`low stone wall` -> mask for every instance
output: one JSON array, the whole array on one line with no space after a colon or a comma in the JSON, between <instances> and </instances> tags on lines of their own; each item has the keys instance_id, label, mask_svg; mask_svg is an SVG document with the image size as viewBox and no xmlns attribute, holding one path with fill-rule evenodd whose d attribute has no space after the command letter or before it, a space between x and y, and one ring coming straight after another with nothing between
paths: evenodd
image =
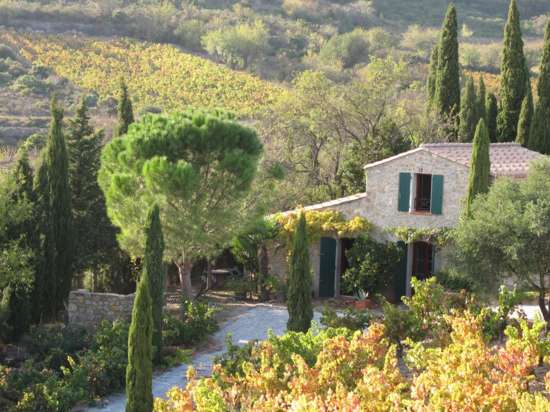
<instances>
[{"instance_id":1,"label":"low stone wall","mask_svg":"<svg viewBox=\"0 0 550 412\"><path fill-rule=\"evenodd\" d=\"M98 326L104 320L113 321L118 319L129 321L131 317L132 308L134 299L134 294L128 295L122 295L111 293L94 293L83 290L70 291L69 297L68 312L69 324L78 324L88 326Z\"/></svg>"}]
</instances>

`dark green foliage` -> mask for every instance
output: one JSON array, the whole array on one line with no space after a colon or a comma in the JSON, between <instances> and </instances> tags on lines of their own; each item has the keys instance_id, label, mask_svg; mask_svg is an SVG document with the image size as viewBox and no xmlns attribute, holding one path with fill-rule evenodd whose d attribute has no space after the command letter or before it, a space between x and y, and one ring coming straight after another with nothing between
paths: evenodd
<instances>
[{"instance_id":1,"label":"dark green foliage","mask_svg":"<svg viewBox=\"0 0 550 412\"><path fill-rule=\"evenodd\" d=\"M467 192L465 211L469 216L472 203L478 194L485 193L489 190L490 176L490 158L489 154L490 144L488 132L484 120L481 118L477 126L472 147L472 155L470 163L470 169Z\"/></svg>"},{"instance_id":2,"label":"dark green foliage","mask_svg":"<svg viewBox=\"0 0 550 412\"><path fill-rule=\"evenodd\" d=\"M516 142L524 146L528 146L528 140L530 135L530 131L533 115L533 103L532 94L529 88L524 99L521 107L520 118L519 118Z\"/></svg>"},{"instance_id":3,"label":"dark green foliage","mask_svg":"<svg viewBox=\"0 0 550 412\"><path fill-rule=\"evenodd\" d=\"M309 257L309 245L306 231L306 220L303 211L299 218L294 235L290 260L290 265L288 279L288 287L287 304L289 316L287 324L287 329L291 331L302 332L306 332L310 327L313 316L312 301L311 269Z\"/></svg>"},{"instance_id":4,"label":"dark green foliage","mask_svg":"<svg viewBox=\"0 0 550 412\"><path fill-rule=\"evenodd\" d=\"M497 142L497 125L498 105L496 96L492 93L488 93L486 97L485 106L485 116L486 125L488 129L491 143Z\"/></svg>"},{"instance_id":5,"label":"dark green foliage","mask_svg":"<svg viewBox=\"0 0 550 412\"><path fill-rule=\"evenodd\" d=\"M149 287L149 283L147 277L142 277L138 284L132 312L132 319L129 332L128 341L128 365L126 371L126 393L127 397L126 412L151 412L153 407L152 384L152 335L153 331L152 308L152 302Z\"/></svg>"},{"instance_id":6,"label":"dark green foliage","mask_svg":"<svg viewBox=\"0 0 550 412\"><path fill-rule=\"evenodd\" d=\"M428 104L429 109L432 106L435 96L437 78L438 60L438 49L439 51L438 45L435 45L432 50L430 57L429 71L428 76L427 82Z\"/></svg>"},{"instance_id":7,"label":"dark green foliage","mask_svg":"<svg viewBox=\"0 0 550 412\"><path fill-rule=\"evenodd\" d=\"M102 132L95 132L91 124L85 99L82 99L76 113L75 119L70 119L67 136L67 148L69 156L69 173L71 192L73 222L76 244L75 262L74 267L75 272L80 274L87 270L98 272L101 266L106 266L109 272L115 272L112 266L120 253L116 239L117 230L108 219L104 196L97 181L97 176L100 165L100 158L103 136Z\"/></svg>"},{"instance_id":8,"label":"dark green foliage","mask_svg":"<svg viewBox=\"0 0 550 412\"><path fill-rule=\"evenodd\" d=\"M146 238L145 243L145 250L143 262L143 276L147 279L151 293L152 305L153 333L152 341L154 350L153 357L155 362L159 362L161 357L162 343L162 320L164 304L165 274L165 266L163 261L164 243L158 205L155 204L149 213L145 233Z\"/></svg>"},{"instance_id":9,"label":"dark green foliage","mask_svg":"<svg viewBox=\"0 0 550 412\"><path fill-rule=\"evenodd\" d=\"M538 98L532 122L530 135L528 143L528 148L538 151L545 154L550 154L550 20L546 27L545 37L543 49L543 53L540 70L540 75L537 87Z\"/></svg>"},{"instance_id":10,"label":"dark green foliage","mask_svg":"<svg viewBox=\"0 0 550 412\"><path fill-rule=\"evenodd\" d=\"M130 125L134 122L134 117L132 103L130 97L128 93L128 89L124 79L120 79L120 94L118 99L117 114L117 125L114 131L114 136L121 136L126 134Z\"/></svg>"},{"instance_id":11,"label":"dark green foliage","mask_svg":"<svg viewBox=\"0 0 550 412\"><path fill-rule=\"evenodd\" d=\"M218 309L205 303L194 301L182 300L180 316L178 317L167 315L163 317L163 343L169 346L190 345L198 343L202 341L210 334L214 332L218 329L218 325L215 316L218 311Z\"/></svg>"},{"instance_id":12,"label":"dark green foliage","mask_svg":"<svg viewBox=\"0 0 550 412\"><path fill-rule=\"evenodd\" d=\"M476 100L477 104L477 111L476 124L480 119L484 119L487 123L486 116L486 103L487 93L485 83L482 75L481 77L480 75L479 86Z\"/></svg>"},{"instance_id":13,"label":"dark green foliage","mask_svg":"<svg viewBox=\"0 0 550 412\"><path fill-rule=\"evenodd\" d=\"M340 66L345 69L350 68L357 64L368 60L368 45L364 31L359 29L348 33L340 34L336 34L330 38L326 44L321 49L319 53L319 57L328 64L335 64Z\"/></svg>"},{"instance_id":14,"label":"dark green foliage","mask_svg":"<svg viewBox=\"0 0 550 412\"><path fill-rule=\"evenodd\" d=\"M46 148L44 149L41 162L35 179L36 209L40 232L40 246L41 254L37 257L38 261L37 277L42 285L42 315L47 318L54 318L58 311L62 309L70 291L73 272L74 249L75 245L73 233L67 150L62 130L63 110L57 106L55 98L52 102L52 120Z\"/></svg>"},{"instance_id":15,"label":"dark green foliage","mask_svg":"<svg viewBox=\"0 0 550 412\"><path fill-rule=\"evenodd\" d=\"M132 126L126 135L112 140L103 150L99 181L106 197L110 218L122 230L118 238L123 247L134 256L142 256L145 244L143 227L150 204L159 204L165 242L165 259L173 261L177 265L184 293L189 297L194 296L190 275L192 259L219 253L220 248L229 243L247 221L249 214L243 213L244 201L250 190L255 176L262 146L255 132L235 122L232 115L221 111L190 110L168 115L148 115Z\"/></svg>"},{"instance_id":16,"label":"dark green foliage","mask_svg":"<svg viewBox=\"0 0 550 412\"><path fill-rule=\"evenodd\" d=\"M439 43L438 58L437 75L435 91L434 108L439 115L447 118L451 118L457 115L460 108L460 86L459 51L457 25L457 13L454 5L450 3L442 28Z\"/></svg>"},{"instance_id":17,"label":"dark green foliage","mask_svg":"<svg viewBox=\"0 0 550 412\"><path fill-rule=\"evenodd\" d=\"M475 199L471 207L471 216L467 219L461 219L458 225L453 231L454 254L457 267L487 291L493 286L501 284L504 280L513 278L519 286L538 291L540 309L545 320L550 322L550 310L546 296L547 290L546 273L550 272L550 255L546 252L550 247L550 239L544 229L550 227L550 161L545 158L531 163L527 179L520 180L506 179L497 179L488 193Z\"/></svg>"},{"instance_id":18,"label":"dark green foliage","mask_svg":"<svg viewBox=\"0 0 550 412\"><path fill-rule=\"evenodd\" d=\"M511 0L507 22L505 27L503 56L501 66L500 103L500 110L497 119L498 140L502 142L515 140L522 103L527 91L529 83L529 75L523 49L523 43L520 24L520 18L516 0Z\"/></svg>"},{"instance_id":19,"label":"dark green foliage","mask_svg":"<svg viewBox=\"0 0 550 412\"><path fill-rule=\"evenodd\" d=\"M342 292L348 294L355 294L360 290L364 290L372 296L377 293L381 293L392 283L396 265L400 262L401 255L399 250L395 243L379 243L366 234L357 238L351 248L345 253L349 263L349 267L342 277Z\"/></svg>"},{"instance_id":20,"label":"dark green foliage","mask_svg":"<svg viewBox=\"0 0 550 412\"><path fill-rule=\"evenodd\" d=\"M23 281L12 281L7 287L2 290L2 298L0 301L0 325L1 329L0 336L0 340L12 341L18 339L21 335L27 331L31 324L32 316L32 307L31 294L32 286Z\"/></svg>"},{"instance_id":21,"label":"dark green foliage","mask_svg":"<svg viewBox=\"0 0 550 412\"><path fill-rule=\"evenodd\" d=\"M478 104L474 82L472 78L467 78L461 103L459 117L459 141L464 142L471 142L474 136L475 130L477 124L478 108Z\"/></svg>"},{"instance_id":22,"label":"dark green foliage","mask_svg":"<svg viewBox=\"0 0 550 412\"><path fill-rule=\"evenodd\" d=\"M326 327L333 328L346 328L353 331L358 330L363 330L367 328L372 318L370 312L363 310L358 310L352 307L347 308L340 314L327 306L323 308L320 323Z\"/></svg>"},{"instance_id":23,"label":"dark green foliage","mask_svg":"<svg viewBox=\"0 0 550 412\"><path fill-rule=\"evenodd\" d=\"M62 129L63 123L63 111L54 99L52 103L52 121L47 145L45 149L44 160L47 172L47 178L49 194L49 201L52 243L55 254L51 267L52 271L48 275L55 280L48 285L55 285L54 299L47 313L52 316L59 310L63 308L68 296L71 286L73 270L74 244L68 164L68 155L65 140Z\"/></svg>"}]
</instances>

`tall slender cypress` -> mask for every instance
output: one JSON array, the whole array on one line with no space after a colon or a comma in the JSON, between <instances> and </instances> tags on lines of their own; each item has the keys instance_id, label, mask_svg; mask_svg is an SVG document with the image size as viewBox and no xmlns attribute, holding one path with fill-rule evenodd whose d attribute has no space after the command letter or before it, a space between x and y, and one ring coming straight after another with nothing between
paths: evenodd
<instances>
[{"instance_id":1,"label":"tall slender cypress","mask_svg":"<svg viewBox=\"0 0 550 412\"><path fill-rule=\"evenodd\" d=\"M48 179L48 170L44 152L34 180L34 190L36 194L35 211L38 224L39 239L38 242L40 253L36 258L37 265L35 279L35 287L33 295L33 299L36 303L32 318L36 321L53 319L56 313L57 291L57 272L55 268L55 246L53 232L52 219L50 205L50 193Z\"/></svg>"},{"instance_id":2,"label":"tall slender cypress","mask_svg":"<svg viewBox=\"0 0 550 412\"><path fill-rule=\"evenodd\" d=\"M477 123L478 103L473 78L468 78L464 90L464 94L461 101L461 106L459 116L460 121L459 130L459 140L462 142L471 142L474 136L475 130Z\"/></svg>"},{"instance_id":3,"label":"tall slender cypress","mask_svg":"<svg viewBox=\"0 0 550 412\"><path fill-rule=\"evenodd\" d=\"M432 107L435 96L436 84L437 80L438 58L438 50L439 46L435 45L432 50L430 58L429 70L427 82L428 104L428 108Z\"/></svg>"},{"instance_id":4,"label":"tall slender cypress","mask_svg":"<svg viewBox=\"0 0 550 412\"><path fill-rule=\"evenodd\" d=\"M152 381L152 333L153 329L152 312L152 303L147 276L142 276L138 284L132 311L132 317L129 331L128 344L128 363L126 371L126 393L127 397L126 412L151 412L153 408Z\"/></svg>"},{"instance_id":5,"label":"tall slender cypress","mask_svg":"<svg viewBox=\"0 0 550 412\"><path fill-rule=\"evenodd\" d=\"M477 125L474 139L472 147L472 154L470 162L470 169L467 192L465 209L466 215L469 215L473 201L478 194L487 192L489 188L490 178L490 144L488 131L485 124L485 122L482 118Z\"/></svg>"},{"instance_id":6,"label":"tall slender cypress","mask_svg":"<svg viewBox=\"0 0 550 412\"><path fill-rule=\"evenodd\" d=\"M301 211L294 234L290 262L290 267L288 279L288 290L287 305L289 316L287 324L287 329L292 331L305 332L310 328L313 315L311 291L311 269L309 257L309 245L307 237L307 232L305 215Z\"/></svg>"},{"instance_id":7,"label":"tall slender cypress","mask_svg":"<svg viewBox=\"0 0 550 412\"><path fill-rule=\"evenodd\" d=\"M533 104L532 93L529 87L522 103L518 125L517 135L516 138L516 142L526 147L528 143L533 114Z\"/></svg>"},{"instance_id":8,"label":"tall slender cypress","mask_svg":"<svg viewBox=\"0 0 550 412\"><path fill-rule=\"evenodd\" d=\"M505 27L503 55L502 59L501 68L500 101L500 110L497 119L498 140L503 142L516 140L517 132L517 128L522 104L527 92L527 87L529 83L529 75L523 49L523 43L520 25L520 18L516 0L511 0L507 22Z\"/></svg>"},{"instance_id":9,"label":"tall slender cypress","mask_svg":"<svg viewBox=\"0 0 550 412\"><path fill-rule=\"evenodd\" d=\"M159 206L155 204L149 213L145 230L146 239L143 265L144 271L144 275L149 281L152 303L153 335L152 341L154 354L153 357L156 363L161 360L162 340L162 318L164 303L165 271L165 267L163 262L164 242L160 218Z\"/></svg>"},{"instance_id":10,"label":"tall slender cypress","mask_svg":"<svg viewBox=\"0 0 550 412\"><path fill-rule=\"evenodd\" d=\"M448 118L452 118L457 115L460 108L459 51L458 39L457 16L456 9L454 4L450 4L443 24L440 36L438 54L437 76L435 90L434 106L437 112L441 115Z\"/></svg>"},{"instance_id":11,"label":"tall slender cypress","mask_svg":"<svg viewBox=\"0 0 550 412\"><path fill-rule=\"evenodd\" d=\"M492 93L488 93L486 97L485 104L485 120L487 128L489 132L490 142L497 142L497 125L498 105L496 96Z\"/></svg>"},{"instance_id":12,"label":"tall slender cypress","mask_svg":"<svg viewBox=\"0 0 550 412\"><path fill-rule=\"evenodd\" d=\"M127 86L123 78L120 81L120 88L117 112L118 121L114 133L115 136L120 136L126 134L130 125L134 122L134 117L132 103L129 95Z\"/></svg>"},{"instance_id":13,"label":"tall slender cypress","mask_svg":"<svg viewBox=\"0 0 550 412\"><path fill-rule=\"evenodd\" d=\"M59 107L55 98L52 101L52 121L45 153L45 160L48 176L49 202L53 240L55 251L55 267L57 280L56 301L57 310L63 309L71 287L73 270L74 248L71 202L71 194L69 181L68 156L65 139L62 131L63 123L63 110Z\"/></svg>"},{"instance_id":14,"label":"tall slender cypress","mask_svg":"<svg viewBox=\"0 0 550 412\"><path fill-rule=\"evenodd\" d=\"M74 119L69 120L69 124L67 136L67 146L69 157L69 173L76 249L75 258L75 273L81 273L89 269L96 271L99 266L111 263L115 254L119 251L116 239L117 229L113 226L108 217L103 193L97 181L103 137L103 131L96 132L90 123L90 118L85 100L82 99Z\"/></svg>"},{"instance_id":15,"label":"tall slender cypress","mask_svg":"<svg viewBox=\"0 0 550 412\"><path fill-rule=\"evenodd\" d=\"M535 109L531 127L530 136L528 143L529 148L545 154L550 154L550 21L548 21L546 28L542 59L540 69L540 75L537 86L538 101Z\"/></svg>"},{"instance_id":16,"label":"tall slender cypress","mask_svg":"<svg viewBox=\"0 0 550 412\"><path fill-rule=\"evenodd\" d=\"M480 76L479 82L479 86L477 96L477 109L476 124L481 119L486 119L486 106L485 108L486 100L486 94L487 96L486 88L483 76Z\"/></svg>"}]
</instances>

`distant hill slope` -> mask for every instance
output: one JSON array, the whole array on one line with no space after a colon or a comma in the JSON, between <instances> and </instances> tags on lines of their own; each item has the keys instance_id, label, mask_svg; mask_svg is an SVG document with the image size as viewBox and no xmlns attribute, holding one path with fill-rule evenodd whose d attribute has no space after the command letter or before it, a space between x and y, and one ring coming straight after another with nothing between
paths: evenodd
<instances>
[{"instance_id":1,"label":"distant hill slope","mask_svg":"<svg viewBox=\"0 0 550 412\"><path fill-rule=\"evenodd\" d=\"M48 36L30 33L5 32L0 37L0 41L19 48L21 53L27 60L53 69L58 75L68 79L77 86L88 91L96 91L103 100L116 96L120 77L124 77L128 83L136 111L161 109L166 110L184 109L188 105L211 108L221 108L232 111L242 117L249 117L273 100L280 91L280 87L246 73L234 71L202 58L181 52L175 46L148 43L127 39L108 40L72 35L62 35Z\"/></svg>"}]
</instances>

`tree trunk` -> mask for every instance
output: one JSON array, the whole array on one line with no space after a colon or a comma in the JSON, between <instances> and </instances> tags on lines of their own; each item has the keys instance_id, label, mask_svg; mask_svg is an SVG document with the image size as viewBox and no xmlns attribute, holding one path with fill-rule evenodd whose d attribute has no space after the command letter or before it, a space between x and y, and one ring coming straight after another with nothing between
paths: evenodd
<instances>
[{"instance_id":1,"label":"tree trunk","mask_svg":"<svg viewBox=\"0 0 550 412\"><path fill-rule=\"evenodd\" d=\"M191 282L191 274L192 264L189 260L185 260L182 262L177 262L176 265L178 269L178 273L180 282L180 286L183 296L189 299L194 299L194 294Z\"/></svg>"}]
</instances>

